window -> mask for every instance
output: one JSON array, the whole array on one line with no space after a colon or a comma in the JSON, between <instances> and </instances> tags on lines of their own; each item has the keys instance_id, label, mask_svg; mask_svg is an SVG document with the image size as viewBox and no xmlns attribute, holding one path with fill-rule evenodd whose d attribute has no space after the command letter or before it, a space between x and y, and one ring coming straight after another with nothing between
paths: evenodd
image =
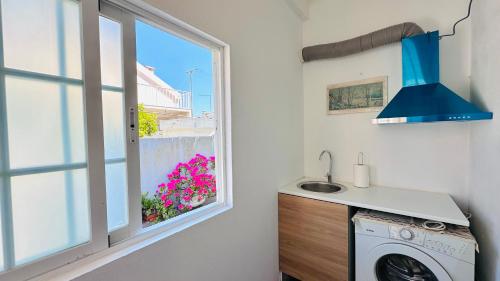
<instances>
[{"instance_id":1,"label":"window","mask_svg":"<svg viewBox=\"0 0 500 281\"><path fill-rule=\"evenodd\" d=\"M0 0L1 31L0 62L0 279L25 279L99 251L104 251L125 240L136 241L189 226L231 207L231 178L228 59L229 46L141 3L141 7L127 1L113 0L109 2L65 0Z\"/></svg>"},{"instance_id":2,"label":"window","mask_svg":"<svg viewBox=\"0 0 500 281\"><path fill-rule=\"evenodd\" d=\"M139 110L140 179L142 198L142 223L144 228L190 212L195 209L208 205L217 201L215 142L216 118L213 105L214 93L213 57L211 48L193 43L140 20L136 20L137 79Z\"/></svg>"},{"instance_id":3,"label":"window","mask_svg":"<svg viewBox=\"0 0 500 281\"><path fill-rule=\"evenodd\" d=\"M80 7L76 1L27 1L1 0L1 7L3 44L1 57L0 96L2 108L1 113L1 179L2 249L0 261L2 269L10 269L89 241L90 237L89 206L89 188L87 178L86 133L85 129L80 18Z\"/></svg>"},{"instance_id":4,"label":"window","mask_svg":"<svg viewBox=\"0 0 500 281\"><path fill-rule=\"evenodd\" d=\"M107 214L108 228L110 232L128 225L128 203L126 169L125 113L123 75L122 29L121 23L100 15L99 25L100 29L101 75L102 89L104 142L105 146L105 161L107 205L108 210Z\"/></svg>"}]
</instances>

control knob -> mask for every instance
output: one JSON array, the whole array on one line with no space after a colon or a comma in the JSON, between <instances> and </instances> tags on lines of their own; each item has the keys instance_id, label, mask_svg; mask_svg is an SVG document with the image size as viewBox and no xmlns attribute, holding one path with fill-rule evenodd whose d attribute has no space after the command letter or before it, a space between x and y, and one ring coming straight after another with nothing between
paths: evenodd
<instances>
[{"instance_id":1,"label":"control knob","mask_svg":"<svg viewBox=\"0 0 500 281\"><path fill-rule=\"evenodd\" d=\"M415 236L412 230L411 230L407 228L402 228L399 232L399 236L404 240L408 240L406 241L412 240Z\"/></svg>"}]
</instances>

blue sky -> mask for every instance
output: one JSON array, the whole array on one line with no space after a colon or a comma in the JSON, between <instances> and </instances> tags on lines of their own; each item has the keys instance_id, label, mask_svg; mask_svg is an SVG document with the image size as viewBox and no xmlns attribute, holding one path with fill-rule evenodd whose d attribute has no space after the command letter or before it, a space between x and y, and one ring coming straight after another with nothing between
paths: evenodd
<instances>
[{"instance_id":1,"label":"blue sky","mask_svg":"<svg viewBox=\"0 0 500 281\"><path fill-rule=\"evenodd\" d=\"M141 64L154 67L156 75L174 88L180 90L189 91L189 80L186 71L195 68L199 69L193 73L193 115L198 116L204 111L212 111L213 103L212 55L210 50L179 38L145 23L136 20L137 59Z\"/></svg>"}]
</instances>

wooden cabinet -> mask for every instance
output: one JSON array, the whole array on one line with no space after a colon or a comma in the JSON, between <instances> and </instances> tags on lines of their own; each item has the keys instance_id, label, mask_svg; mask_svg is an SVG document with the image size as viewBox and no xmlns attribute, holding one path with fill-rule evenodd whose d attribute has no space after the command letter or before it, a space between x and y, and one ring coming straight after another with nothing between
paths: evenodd
<instances>
[{"instance_id":1,"label":"wooden cabinet","mask_svg":"<svg viewBox=\"0 0 500 281\"><path fill-rule=\"evenodd\" d=\"M338 204L289 195L279 193L279 259L280 271L304 281L348 281L349 253L349 214L347 206Z\"/></svg>"}]
</instances>

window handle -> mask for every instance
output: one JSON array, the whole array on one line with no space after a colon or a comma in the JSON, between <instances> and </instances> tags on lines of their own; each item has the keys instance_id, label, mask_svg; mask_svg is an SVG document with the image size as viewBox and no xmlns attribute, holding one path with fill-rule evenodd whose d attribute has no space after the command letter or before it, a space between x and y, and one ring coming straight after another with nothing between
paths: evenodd
<instances>
[{"instance_id":1,"label":"window handle","mask_svg":"<svg viewBox=\"0 0 500 281\"><path fill-rule=\"evenodd\" d=\"M136 133L136 113L135 106L134 108L133 106L129 108L129 142L133 144L136 143L136 138L137 134Z\"/></svg>"}]
</instances>

